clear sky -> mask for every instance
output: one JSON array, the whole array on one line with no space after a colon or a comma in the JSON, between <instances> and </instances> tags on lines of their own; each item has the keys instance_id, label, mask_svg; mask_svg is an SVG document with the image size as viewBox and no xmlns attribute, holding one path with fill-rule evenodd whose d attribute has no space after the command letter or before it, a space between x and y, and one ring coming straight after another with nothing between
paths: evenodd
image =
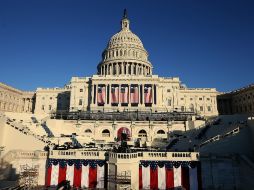
<instances>
[{"instance_id":1,"label":"clear sky","mask_svg":"<svg viewBox=\"0 0 254 190\"><path fill-rule=\"evenodd\" d=\"M150 60L154 67L154 74L168 77L179 76L181 81L189 87L214 87L221 91L229 91L253 83L254 77L254 1L236 0L176 0L172 1L132 0L95 0L91 1L79 0L0 0L0 81L23 90L34 90L38 87L60 87L69 82L72 76L91 76L96 73L96 67L101 58L101 54L111 36L119 31L123 10L127 8L132 31L140 37L149 55Z\"/></svg>"}]
</instances>

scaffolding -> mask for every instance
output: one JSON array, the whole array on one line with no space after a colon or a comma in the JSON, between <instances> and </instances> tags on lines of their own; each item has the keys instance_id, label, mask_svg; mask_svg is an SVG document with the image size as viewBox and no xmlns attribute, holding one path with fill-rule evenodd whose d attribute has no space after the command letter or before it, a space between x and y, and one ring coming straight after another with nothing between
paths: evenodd
<instances>
[{"instance_id":1,"label":"scaffolding","mask_svg":"<svg viewBox=\"0 0 254 190\"><path fill-rule=\"evenodd\" d=\"M118 189L127 190L131 190L131 176L130 171L124 171L119 174L115 175L109 175L108 178L108 182L109 182L120 188Z\"/></svg>"},{"instance_id":2,"label":"scaffolding","mask_svg":"<svg viewBox=\"0 0 254 190\"><path fill-rule=\"evenodd\" d=\"M38 186L38 179L39 169L39 165L34 165L30 166L27 164L23 165L21 165L20 168L19 185L21 185L27 187L28 189L31 188Z\"/></svg>"}]
</instances>

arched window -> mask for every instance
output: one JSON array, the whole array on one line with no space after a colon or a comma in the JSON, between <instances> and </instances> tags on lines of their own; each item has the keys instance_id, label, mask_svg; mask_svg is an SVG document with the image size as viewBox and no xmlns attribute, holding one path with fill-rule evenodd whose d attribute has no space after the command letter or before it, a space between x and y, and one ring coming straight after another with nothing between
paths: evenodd
<instances>
[{"instance_id":1,"label":"arched window","mask_svg":"<svg viewBox=\"0 0 254 190\"><path fill-rule=\"evenodd\" d=\"M142 129L142 131L141 129L138 133L138 137L147 137L147 132L146 131Z\"/></svg>"},{"instance_id":2,"label":"arched window","mask_svg":"<svg viewBox=\"0 0 254 190\"><path fill-rule=\"evenodd\" d=\"M110 131L108 129L104 129L102 132L102 137L110 137Z\"/></svg>"},{"instance_id":3,"label":"arched window","mask_svg":"<svg viewBox=\"0 0 254 190\"><path fill-rule=\"evenodd\" d=\"M165 131L163 130L159 130L158 129L157 134L165 134Z\"/></svg>"},{"instance_id":4,"label":"arched window","mask_svg":"<svg viewBox=\"0 0 254 190\"><path fill-rule=\"evenodd\" d=\"M86 128L85 133L91 133L93 132L89 129L87 129Z\"/></svg>"}]
</instances>

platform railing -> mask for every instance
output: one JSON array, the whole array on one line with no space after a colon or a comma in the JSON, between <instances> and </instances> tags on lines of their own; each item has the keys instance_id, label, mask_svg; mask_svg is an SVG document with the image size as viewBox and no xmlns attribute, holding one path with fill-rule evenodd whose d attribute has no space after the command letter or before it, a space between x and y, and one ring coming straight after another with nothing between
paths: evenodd
<instances>
[{"instance_id":1,"label":"platform railing","mask_svg":"<svg viewBox=\"0 0 254 190\"><path fill-rule=\"evenodd\" d=\"M198 161L199 159L199 153L197 152L145 152L127 153L116 153L113 152L109 153L109 159L110 161L123 160L133 159L146 160L161 160L180 161Z\"/></svg>"}]
</instances>

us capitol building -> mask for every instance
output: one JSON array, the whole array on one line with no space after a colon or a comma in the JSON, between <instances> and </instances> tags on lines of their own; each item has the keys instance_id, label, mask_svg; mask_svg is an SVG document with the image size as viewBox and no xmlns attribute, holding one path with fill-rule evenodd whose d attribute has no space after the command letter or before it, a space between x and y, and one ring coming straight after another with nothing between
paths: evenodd
<instances>
[{"instance_id":1,"label":"us capitol building","mask_svg":"<svg viewBox=\"0 0 254 190\"><path fill-rule=\"evenodd\" d=\"M134 189L205 189L250 189L253 185L253 151L254 118L253 85L228 93L218 93L215 88L187 88L178 77L163 77L153 74L153 65L149 62L148 55L139 37L130 31L130 23L125 9L121 24L121 30L112 36L102 54L102 59L97 66L97 74L90 77L72 77L70 82L62 88L39 88L34 92L26 92L0 83L0 189L10 187L11 181L17 189L37 187L43 189L69 188L86 189Z\"/></svg>"},{"instance_id":2,"label":"us capitol building","mask_svg":"<svg viewBox=\"0 0 254 190\"><path fill-rule=\"evenodd\" d=\"M163 77L153 74L153 67L148 58L149 55L139 37L130 30L130 23L126 11L121 21L121 30L110 38L106 48L102 53L102 60L97 66L97 74L90 77L72 77L70 83L63 88L38 88L36 91L35 113L50 113L57 110L84 111L102 111L106 112L119 111L138 111L165 112L179 111L186 112L195 112L205 116L218 115L216 97L218 93L215 88L188 88L182 83L178 77Z\"/></svg>"}]
</instances>

